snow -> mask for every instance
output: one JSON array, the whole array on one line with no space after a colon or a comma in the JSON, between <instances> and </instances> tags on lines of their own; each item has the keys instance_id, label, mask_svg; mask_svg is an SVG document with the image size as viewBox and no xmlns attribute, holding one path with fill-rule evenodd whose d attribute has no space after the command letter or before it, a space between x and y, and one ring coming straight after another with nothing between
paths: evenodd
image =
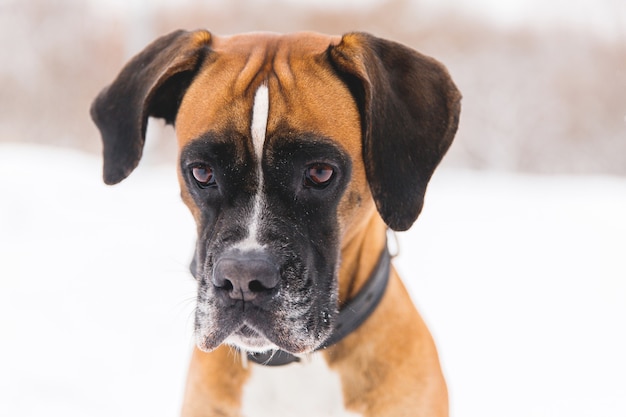
<instances>
[{"instance_id":1,"label":"snow","mask_svg":"<svg viewBox=\"0 0 626 417\"><path fill-rule=\"evenodd\" d=\"M582 417L626 415L626 199L626 179L614 177L548 177L495 172L442 170L436 173L430 186L423 214L411 231L400 235L400 256L395 262L438 343L451 394L452 416ZM0 416L51 416L176 415L179 409L192 340L191 333L195 288L187 269L194 241L193 220L180 200L174 166L142 164L125 182L111 188L100 183L101 161L94 156L58 148L0 144Z\"/></svg>"}]
</instances>

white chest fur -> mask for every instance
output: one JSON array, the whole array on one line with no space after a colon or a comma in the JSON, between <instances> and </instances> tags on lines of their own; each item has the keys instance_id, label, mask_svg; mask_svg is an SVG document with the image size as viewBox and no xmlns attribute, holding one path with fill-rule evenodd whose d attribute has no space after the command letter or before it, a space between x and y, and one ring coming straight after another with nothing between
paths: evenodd
<instances>
[{"instance_id":1,"label":"white chest fur","mask_svg":"<svg viewBox=\"0 0 626 417\"><path fill-rule=\"evenodd\" d=\"M243 417L289 417L293 416L304 417L356 417L360 415L347 411L344 406L342 391L339 375L328 367L320 354L313 354L309 359L305 359L301 362L277 367L269 367L250 364L252 374L244 387L243 396Z\"/></svg>"}]
</instances>

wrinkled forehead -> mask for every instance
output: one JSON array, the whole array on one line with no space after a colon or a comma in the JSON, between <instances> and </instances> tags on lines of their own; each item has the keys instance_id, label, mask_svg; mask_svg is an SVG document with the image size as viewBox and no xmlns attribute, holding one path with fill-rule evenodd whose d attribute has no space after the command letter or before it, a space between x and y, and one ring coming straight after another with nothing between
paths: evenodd
<instances>
[{"instance_id":1,"label":"wrinkled forehead","mask_svg":"<svg viewBox=\"0 0 626 417\"><path fill-rule=\"evenodd\" d=\"M250 135L255 101L260 100L257 93L262 85L267 87L267 95L260 98L267 101L266 133L268 137L274 132L287 129L292 133L310 133L330 138L342 144L349 153L360 154L360 121L356 105L348 89L334 72L326 56L326 51L330 45L339 42L339 38L307 33L290 35L252 34L216 39L211 46L212 50L182 100L176 120L176 130L180 148L209 131L235 131L252 140Z\"/></svg>"}]
</instances>

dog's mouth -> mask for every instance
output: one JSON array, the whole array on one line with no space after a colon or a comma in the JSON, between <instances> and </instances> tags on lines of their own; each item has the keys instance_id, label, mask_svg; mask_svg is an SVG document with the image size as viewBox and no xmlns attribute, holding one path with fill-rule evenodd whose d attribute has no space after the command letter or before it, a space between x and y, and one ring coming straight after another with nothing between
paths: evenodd
<instances>
[{"instance_id":1,"label":"dog's mouth","mask_svg":"<svg viewBox=\"0 0 626 417\"><path fill-rule=\"evenodd\" d=\"M197 346L204 351L211 351L221 344L226 344L243 351L254 353L261 353L273 350L281 349L285 350L287 349L294 350L293 346L287 345L277 340L273 341L276 335L267 336L264 331L257 329L250 324L244 321L241 325L229 334L226 332L218 332L222 334L209 333L204 329L196 329ZM302 350L306 351L310 349L294 349L298 351Z\"/></svg>"},{"instance_id":2,"label":"dog's mouth","mask_svg":"<svg viewBox=\"0 0 626 417\"><path fill-rule=\"evenodd\" d=\"M309 312L297 318L291 317L284 317L280 314L251 308L242 314L241 310L235 311L227 309L214 309L211 321L203 313L204 308L199 307L196 314L196 343L199 349L209 352L224 343L240 350L255 353L262 353L278 349L295 354L312 352L320 346L331 334L334 322L332 313L316 314ZM321 320L315 320L318 315Z\"/></svg>"},{"instance_id":3,"label":"dog's mouth","mask_svg":"<svg viewBox=\"0 0 626 417\"><path fill-rule=\"evenodd\" d=\"M235 332L236 335L246 338L258 338L262 336L257 332L257 331L250 327L246 324L245 323L242 327Z\"/></svg>"},{"instance_id":4,"label":"dog's mouth","mask_svg":"<svg viewBox=\"0 0 626 417\"><path fill-rule=\"evenodd\" d=\"M261 332L246 324L244 324L229 336L224 342L241 350L252 352L264 352L270 350L278 349L279 347L271 341Z\"/></svg>"}]
</instances>

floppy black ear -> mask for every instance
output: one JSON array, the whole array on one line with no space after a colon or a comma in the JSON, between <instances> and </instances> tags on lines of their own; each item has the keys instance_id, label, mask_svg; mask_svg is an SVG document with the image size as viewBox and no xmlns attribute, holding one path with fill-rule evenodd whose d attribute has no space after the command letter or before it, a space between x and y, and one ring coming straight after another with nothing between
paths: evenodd
<instances>
[{"instance_id":1,"label":"floppy black ear","mask_svg":"<svg viewBox=\"0 0 626 417\"><path fill-rule=\"evenodd\" d=\"M148 117L151 116L165 119L167 123L173 123L183 94L209 51L211 36L208 31L197 31L193 32L177 31L156 40L128 62L114 81L100 93L91 106L91 116L101 133L103 143L104 165L104 182L108 184L116 184L128 176L138 164L142 154Z\"/></svg>"},{"instance_id":2,"label":"floppy black ear","mask_svg":"<svg viewBox=\"0 0 626 417\"><path fill-rule=\"evenodd\" d=\"M449 147L457 130L461 96L444 66L436 61L400 44L363 33L351 33L343 36L340 43L329 48L328 55L337 72L345 81L354 96L360 112L362 128L363 153L368 181L379 212L388 226L395 230L406 230L413 224L421 211L427 185L434 171Z\"/></svg>"}]
</instances>

